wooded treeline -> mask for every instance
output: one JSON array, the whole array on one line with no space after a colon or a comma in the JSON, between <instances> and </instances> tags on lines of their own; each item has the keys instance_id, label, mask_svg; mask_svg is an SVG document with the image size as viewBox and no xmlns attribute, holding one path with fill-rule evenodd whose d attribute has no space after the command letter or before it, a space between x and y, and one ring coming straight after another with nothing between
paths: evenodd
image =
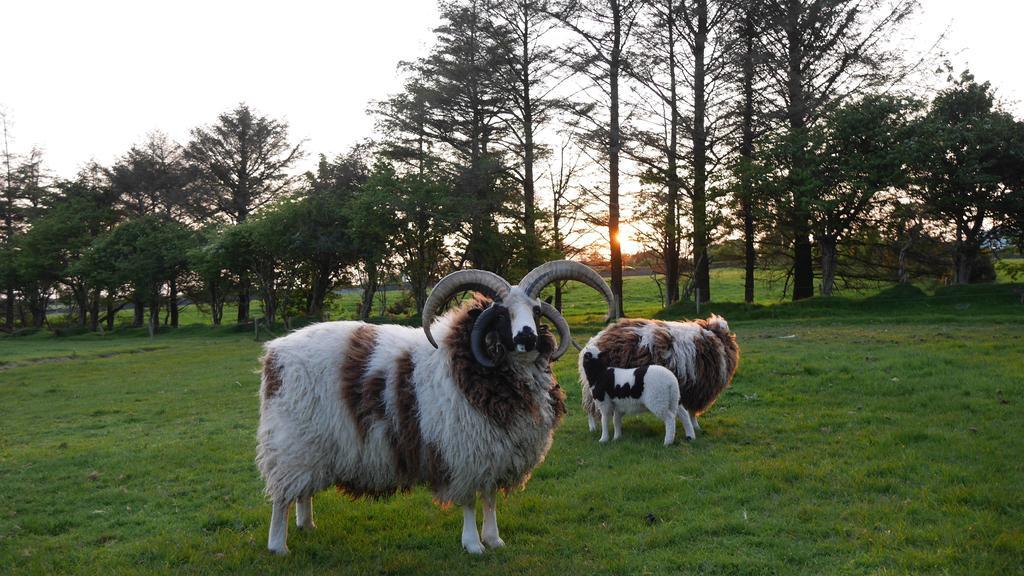
<instances>
[{"instance_id":1,"label":"wooded treeline","mask_svg":"<svg viewBox=\"0 0 1024 576\"><path fill-rule=\"evenodd\" d=\"M745 265L747 302L755 297L754 270L759 266L784 271L793 299L831 294L856 279L907 281L928 277L963 283L992 279L992 251L1024 243L1024 124L1003 108L990 85L927 60L906 58L895 40L919 6L915 0L462 0L440 3L442 21L429 54L401 65L405 89L371 106L379 125L374 139L336 158L321 156L316 170L296 176L296 163L307 154L282 121L260 115L243 104L193 131L185 144L156 132L108 166L90 165L71 180L47 177L41 151L9 151L6 117L0 195L0 289L5 329L42 326L54 299L67 306L82 327L111 329L117 311L131 303L136 325L177 325L177 303L183 296L210 308L215 323L222 323L225 302L237 303L237 322L251 321L250 300L258 297L268 323L297 316L322 318L334 290L343 283L362 286L361 317L369 316L375 293L388 280L409 286L408 306L421 309L430 285L449 270L470 266L512 276L549 258L576 257L608 266L613 290L623 302L620 227L629 220L646 249L636 257L664 276L666 305L682 298L712 299L709 271L718 262ZM937 66L949 77L935 94L911 93L909 77Z\"/></svg>"}]
</instances>

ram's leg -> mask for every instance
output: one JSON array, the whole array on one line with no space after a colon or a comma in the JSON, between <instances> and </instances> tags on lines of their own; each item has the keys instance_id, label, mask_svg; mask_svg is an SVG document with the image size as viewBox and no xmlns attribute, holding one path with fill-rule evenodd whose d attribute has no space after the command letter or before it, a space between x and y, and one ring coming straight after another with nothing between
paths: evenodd
<instances>
[{"instance_id":1,"label":"ram's leg","mask_svg":"<svg viewBox=\"0 0 1024 576\"><path fill-rule=\"evenodd\" d=\"M304 530L311 530L316 527L313 520L312 495L301 497L297 500L296 507L296 524L299 529Z\"/></svg>"},{"instance_id":2,"label":"ram's leg","mask_svg":"<svg viewBox=\"0 0 1024 576\"><path fill-rule=\"evenodd\" d=\"M677 414L683 425L687 442L695 439L695 433L694 429L695 419L691 418L690 414L681 404L677 409Z\"/></svg>"},{"instance_id":3,"label":"ram's leg","mask_svg":"<svg viewBox=\"0 0 1024 576\"><path fill-rule=\"evenodd\" d=\"M476 498L475 493L467 504L467 502L462 503L463 515L464 522L462 531L461 540L463 548L470 553L475 554L481 554L484 550L477 527L475 510Z\"/></svg>"},{"instance_id":4,"label":"ram's leg","mask_svg":"<svg viewBox=\"0 0 1024 576\"><path fill-rule=\"evenodd\" d=\"M609 438L608 433L608 428L609 412L611 411L610 407L608 408L602 405L600 408L601 416L601 425L602 433L599 442L603 443L607 442Z\"/></svg>"},{"instance_id":5,"label":"ram's leg","mask_svg":"<svg viewBox=\"0 0 1024 576\"><path fill-rule=\"evenodd\" d=\"M588 413L588 422L589 430L591 433L595 432L597 427L595 417L591 414Z\"/></svg>"},{"instance_id":6,"label":"ram's leg","mask_svg":"<svg viewBox=\"0 0 1024 576\"><path fill-rule=\"evenodd\" d=\"M482 494L484 503L483 512L483 516L482 539L483 543L492 548L499 548L505 545L499 534L496 516L496 510L497 494L495 489Z\"/></svg>"},{"instance_id":7,"label":"ram's leg","mask_svg":"<svg viewBox=\"0 0 1024 576\"><path fill-rule=\"evenodd\" d=\"M696 431L701 431L701 427L699 425L697 420L697 416L694 414L690 414L689 417L692 424L693 429Z\"/></svg>"},{"instance_id":8,"label":"ram's leg","mask_svg":"<svg viewBox=\"0 0 1024 576\"><path fill-rule=\"evenodd\" d=\"M613 440L618 440L621 436L621 427L622 413L615 409L614 414L614 433Z\"/></svg>"},{"instance_id":9,"label":"ram's leg","mask_svg":"<svg viewBox=\"0 0 1024 576\"><path fill-rule=\"evenodd\" d=\"M287 542L288 521L290 502L274 499L268 539L268 548L270 552L279 555L284 555L288 553Z\"/></svg>"},{"instance_id":10,"label":"ram's leg","mask_svg":"<svg viewBox=\"0 0 1024 576\"><path fill-rule=\"evenodd\" d=\"M676 431L676 414L669 412L668 416L663 419L665 426L664 446L669 446L673 444Z\"/></svg>"}]
</instances>

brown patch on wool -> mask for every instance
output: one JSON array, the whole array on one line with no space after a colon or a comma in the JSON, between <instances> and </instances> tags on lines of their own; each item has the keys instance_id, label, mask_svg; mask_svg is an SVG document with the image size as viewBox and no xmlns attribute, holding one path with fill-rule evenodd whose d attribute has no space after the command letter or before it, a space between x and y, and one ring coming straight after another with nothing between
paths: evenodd
<instances>
[{"instance_id":1,"label":"brown patch on wool","mask_svg":"<svg viewBox=\"0 0 1024 576\"><path fill-rule=\"evenodd\" d=\"M514 374L507 364L501 361L493 368L487 368L477 363L472 353L470 339L475 320L486 306L490 304L490 299L479 297L466 303L451 315L451 332L447 335L445 342L451 356L452 372L456 384L469 403L476 409L500 426L507 429L519 415L526 413L539 418L539 410L526 383ZM548 332L547 337L553 339Z\"/></svg>"},{"instance_id":2,"label":"brown patch on wool","mask_svg":"<svg viewBox=\"0 0 1024 576\"><path fill-rule=\"evenodd\" d=\"M404 489L417 484L421 476L423 455L422 437L419 420L420 416L412 376L414 367L410 353L405 352L397 360L395 374L395 393L394 397L395 425L391 430L391 439L398 485Z\"/></svg>"},{"instance_id":3,"label":"brown patch on wool","mask_svg":"<svg viewBox=\"0 0 1024 576\"><path fill-rule=\"evenodd\" d=\"M680 402L691 412L698 415L709 409L725 386L727 381L723 378L722 367L722 359L724 355L724 350L721 342L715 337L703 333L694 339L695 353L695 381L681 391L683 395Z\"/></svg>"},{"instance_id":4,"label":"brown patch on wool","mask_svg":"<svg viewBox=\"0 0 1024 576\"><path fill-rule=\"evenodd\" d=\"M537 327L538 331L538 338L536 346L538 353L537 364L550 368L550 359L557 347L555 339L548 326L538 323Z\"/></svg>"},{"instance_id":5,"label":"brown patch on wool","mask_svg":"<svg viewBox=\"0 0 1024 576\"><path fill-rule=\"evenodd\" d=\"M272 352L268 352L264 357L262 363L262 372L263 380L262 394L264 402L276 396L282 385L283 381L281 374L281 370L276 358Z\"/></svg>"},{"instance_id":6,"label":"brown patch on wool","mask_svg":"<svg viewBox=\"0 0 1024 576\"><path fill-rule=\"evenodd\" d=\"M425 470L427 482L435 496L441 494L447 487L451 481L450 471L439 449L432 443L428 443L425 450L426 454Z\"/></svg>"},{"instance_id":7,"label":"brown patch on wool","mask_svg":"<svg viewBox=\"0 0 1024 576\"><path fill-rule=\"evenodd\" d=\"M384 419L385 415L385 405L383 396L386 385L386 378L384 375L376 374L375 375L364 377L362 385L362 392L357 412L359 421L362 428L368 429L375 419Z\"/></svg>"},{"instance_id":8,"label":"brown patch on wool","mask_svg":"<svg viewBox=\"0 0 1024 576\"><path fill-rule=\"evenodd\" d=\"M337 492L345 495L352 500L366 499L371 500L380 500L388 498L397 493L398 489L395 487L391 487L383 489L379 487L369 487L357 484L339 482L335 484Z\"/></svg>"},{"instance_id":9,"label":"brown patch on wool","mask_svg":"<svg viewBox=\"0 0 1024 576\"><path fill-rule=\"evenodd\" d=\"M657 321L637 319L623 319L605 329L597 339L596 344L598 350L607 355L609 366L627 368L634 368L652 364L665 365L665 358L672 349L672 341L671 336L663 322ZM640 330L652 323L655 327L653 334L653 349L646 346L641 346L641 338Z\"/></svg>"},{"instance_id":10,"label":"brown patch on wool","mask_svg":"<svg viewBox=\"0 0 1024 576\"><path fill-rule=\"evenodd\" d=\"M566 414L566 408L565 404L566 394L559 386L556 379L552 376L549 390L549 404L552 410L553 416L553 426L558 426L563 418Z\"/></svg>"},{"instance_id":11,"label":"brown patch on wool","mask_svg":"<svg viewBox=\"0 0 1024 576\"><path fill-rule=\"evenodd\" d=\"M365 438L370 422L364 419L362 412L372 403L372 399L364 403L364 377L376 343L377 327L368 324L364 324L355 329L350 338L341 370L341 393L342 399L355 423L361 440Z\"/></svg>"}]
</instances>

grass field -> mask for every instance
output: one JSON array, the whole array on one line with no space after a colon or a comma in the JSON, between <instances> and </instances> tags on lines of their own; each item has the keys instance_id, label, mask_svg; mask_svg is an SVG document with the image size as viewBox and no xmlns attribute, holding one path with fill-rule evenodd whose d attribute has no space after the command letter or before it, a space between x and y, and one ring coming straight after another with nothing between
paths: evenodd
<instances>
[{"instance_id":1,"label":"grass field","mask_svg":"<svg viewBox=\"0 0 1024 576\"><path fill-rule=\"evenodd\" d=\"M317 532L290 534L291 556L277 559L264 551L269 511L253 461L258 410L257 344L249 331L194 325L151 339L141 330L61 338L40 334L0 341L0 573L560 574L1020 574L1024 569L1024 315L1019 283L936 290L882 287L846 296L785 305L768 287L754 307L734 302L741 293L738 270L717 270L712 290L722 300L702 309L726 314L744 352L734 384L702 420L704 432L694 443L661 447L662 426L652 417L627 420L622 441L604 447L588 432L571 353L555 367L571 408L548 456L527 488L499 504L499 522L507 547L476 558L463 553L459 543L460 513L436 508L425 490L379 502L351 502L334 492L316 498ZM587 289L573 289L566 297L575 337L582 342L600 326L601 304ZM656 287L645 278L627 279L627 312L634 316L659 314ZM692 307L680 306L659 313L668 319L694 315Z\"/></svg>"}]
</instances>

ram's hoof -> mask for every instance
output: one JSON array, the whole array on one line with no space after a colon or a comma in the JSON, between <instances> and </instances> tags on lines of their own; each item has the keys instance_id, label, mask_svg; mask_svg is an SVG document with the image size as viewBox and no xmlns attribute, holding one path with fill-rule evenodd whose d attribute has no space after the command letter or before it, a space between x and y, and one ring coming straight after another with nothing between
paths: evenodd
<instances>
[{"instance_id":1,"label":"ram's hoof","mask_svg":"<svg viewBox=\"0 0 1024 576\"><path fill-rule=\"evenodd\" d=\"M484 538L483 542L487 546L491 548L500 548L505 546L504 542L499 536L494 538Z\"/></svg>"},{"instance_id":2,"label":"ram's hoof","mask_svg":"<svg viewBox=\"0 0 1024 576\"><path fill-rule=\"evenodd\" d=\"M477 541L478 542L463 542L463 548L469 553L478 555L484 553L484 547L481 542Z\"/></svg>"}]
</instances>

